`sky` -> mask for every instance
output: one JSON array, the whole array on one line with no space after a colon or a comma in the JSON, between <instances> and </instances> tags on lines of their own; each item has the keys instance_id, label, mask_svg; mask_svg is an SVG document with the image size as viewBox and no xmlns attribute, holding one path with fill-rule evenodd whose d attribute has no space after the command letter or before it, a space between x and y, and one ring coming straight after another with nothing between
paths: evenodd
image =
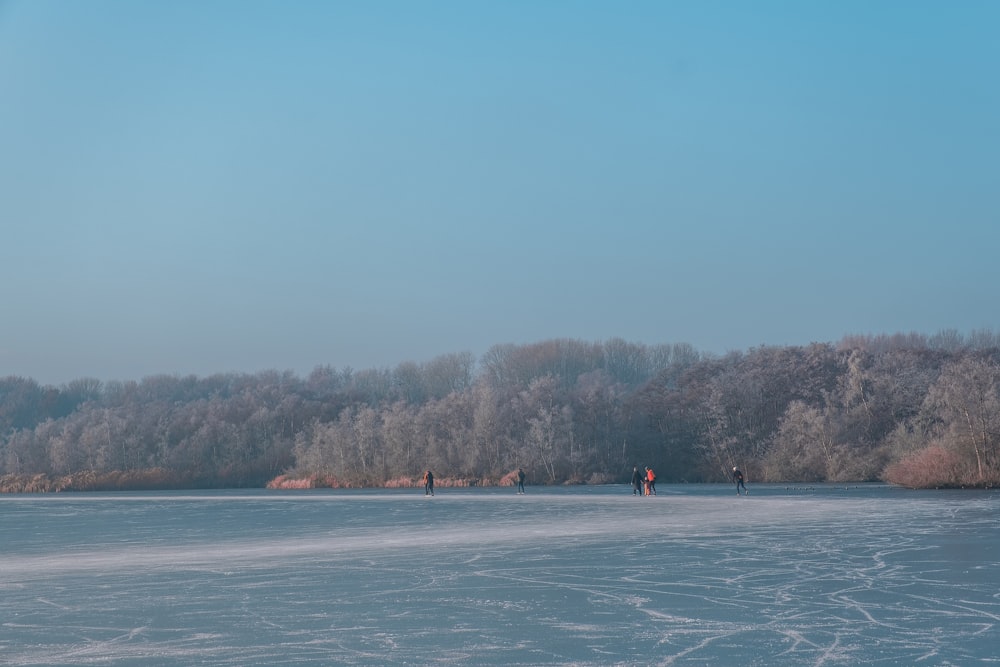
<instances>
[{"instance_id":1,"label":"sky","mask_svg":"<svg viewBox=\"0 0 1000 667\"><path fill-rule=\"evenodd\" d=\"M315 367L388 368L459 352L480 356L499 343L528 344L556 338L690 344L707 354L839 340L846 335L1000 330L1000 39L1000 3L990 1L733 1L405 0L265 1L0 0L0 376L23 376L54 386L80 378L133 381L149 376L280 370L306 375Z\"/></svg>"}]
</instances>

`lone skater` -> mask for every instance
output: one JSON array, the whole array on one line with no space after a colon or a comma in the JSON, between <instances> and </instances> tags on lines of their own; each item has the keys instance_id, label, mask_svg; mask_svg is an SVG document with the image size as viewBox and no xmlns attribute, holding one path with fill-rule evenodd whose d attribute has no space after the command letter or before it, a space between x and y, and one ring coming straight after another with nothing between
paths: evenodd
<instances>
[{"instance_id":1,"label":"lone skater","mask_svg":"<svg viewBox=\"0 0 1000 667\"><path fill-rule=\"evenodd\" d=\"M434 477L432 472L428 469L424 474L425 496L429 495L432 496L434 495Z\"/></svg>"},{"instance_id":2,"label":"lone skater","mask_svg":"<svg viewBox=\"0 0 1000 667\"><path fill-rule=\"evenodd\" d=\"M525 492L524 486L525 474L523 469L519 468L517 475L518 485L517 490L518 494L524 494Z\"/></svg>"},{"instance_id":3,"label":"lone skater","mask_svg":"<svg viewBox=\"0 0 1000 667\"><path fill-rule=\"evenodd\" d=\"M732 476L734 483L736 483L737 487L736 491L739 496L741 487L745 493L749 494L744 482L744 475L738 468L734 466L733 469Z\"/></svg>"},{"instance_id":4,"label":"lone skater","mask_svg":"<svg viewBox=\"0 0 1000 667\"><path fill-rule=\"evenodd\" d=\"M631 482L633 489L633 495L643 496L643 477L636 466L634 466Z\"/></svg>"}]
</instances>

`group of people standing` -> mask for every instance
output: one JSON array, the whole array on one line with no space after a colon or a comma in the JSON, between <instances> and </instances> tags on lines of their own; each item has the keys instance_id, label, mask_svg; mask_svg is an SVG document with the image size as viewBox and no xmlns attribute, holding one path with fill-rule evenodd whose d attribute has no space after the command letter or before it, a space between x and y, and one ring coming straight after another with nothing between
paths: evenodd
<instances>
[{"instance_id":1,"label":"group of people standing","mask_svg":"<svg viewBox=\"0 0 1000 667\"><path fill-rule=\"evenodd\" d=\"M633 495L647 496L652 495L656 496L655 483L656 475L650 467L646 466L640 471L638 467L634 466L633 470L632 481Z\"/></svg>"},{"instance_id":2,"label":"group of people standing","mask_svg":"<svg viewBox=\"0 0 1000 667\"><path fill-rule=\"evenodd\" d=\"M656 495L655 484L656 476L652 468L645 465L641 471L638 466L634 466L631 481L634 495L645 496ZM732 472L732 479L736 486L736 491L739 496L742 490L745 494L749 493L744 482L744 474L734 465ZM423 478L425 489L425 495L434 496L434 477L432 471L428 469L425 473ZM519 468L516 476L517 482L517 494L524 494L525 475L523 469Z\"/></svg>"},{"instance_id":3,"label":"group of people standing","mask_svg":"<svg viewBox=\"0 0 1000 667\"><path fill-rule=\"evenodd\" d=\"M656 477L654 472L649 466L645 466L641 471L638 466L634 466L631 482L634 496L636 495L643 496L656 495L655 486L655 481ZM744 474L740 471L738 467L734 466L732 470L732 480L736 485L736 493L741 496L741 488L744 495L749 493L745 485Z\"/></svg>"},{"instance_id":4,"label":"group of people standing","mask_svg":"<svg viewBox=\"0 0 1000 667\"><path fill-rule=\"evenodd\" d=\"M427 469L424 474L423 479L425 491L425 496L434 496L434 476L431 470ZM526 476L523 468L519 468L516 475L517 483L517 492L519 495L525 493L525 489L524 484Z\"/></svg>"}]
</instances>

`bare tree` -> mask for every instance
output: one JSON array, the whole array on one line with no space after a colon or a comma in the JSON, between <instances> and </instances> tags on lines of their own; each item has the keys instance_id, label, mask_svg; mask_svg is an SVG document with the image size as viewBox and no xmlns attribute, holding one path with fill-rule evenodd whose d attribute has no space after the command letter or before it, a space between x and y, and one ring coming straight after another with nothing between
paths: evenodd
<instances>
[{"instance_id":1,"label":"bare tree","mask_svg":"<svg viewBox=\"0 0 1000 667\"><path fill-rule=\"evenodd\" d=\"M789 406L782 421L774 443L768 453L765 465L765 477L770 481L792 481L815 482L827 481L834 463L834 444L831 430L822 412L799 401L793 401Z\"/></svg>"},{"instance_id":2,"label":"bare tree","mask_svg":"<svg viewBox=\"0 0 1000 667\"><path fill-rule=\"evenodd\" d=\"M1000 365L993 358L978 356L964 356L954 363L945 366L938 380L931 388L927 397L927 408L939 417L944 438L970 465L972 483L1000 480L1000 458L997 453L1000 442Z\"/></svg>"}]
</instances>

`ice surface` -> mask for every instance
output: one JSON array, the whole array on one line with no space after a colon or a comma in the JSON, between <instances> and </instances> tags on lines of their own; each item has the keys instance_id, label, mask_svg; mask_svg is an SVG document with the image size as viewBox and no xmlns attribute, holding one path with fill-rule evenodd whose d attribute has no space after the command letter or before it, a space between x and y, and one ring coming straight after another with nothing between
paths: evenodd
<instances>
[{"instance_id":1,"label":"ice surface","mask_svg":"<svg viewBox=\"0 0 1000 667\"><path fill-rule=\"evenodd\" d=\"M657 497L637 498L624 486L559 489L530 488L522 497L507 489L441 489L430 499L422 492L239 492L18 496L0 497L0 664L23 665L821 665L1000 665L1000 541L997 497L989 492L912 492L880 486L793 489L753 485L749 497L736 496L731 486L659 485Z\"/></svg>"}]
</instances>

